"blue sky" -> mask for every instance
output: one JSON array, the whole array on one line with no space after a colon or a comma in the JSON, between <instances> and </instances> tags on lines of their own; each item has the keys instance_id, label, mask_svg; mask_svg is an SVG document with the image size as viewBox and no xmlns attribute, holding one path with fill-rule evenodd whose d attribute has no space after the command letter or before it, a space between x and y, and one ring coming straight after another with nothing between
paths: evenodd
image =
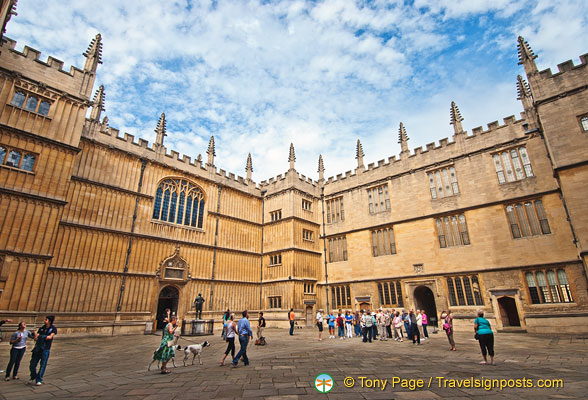
<instances>
[{"instance_id":1,"label":"blue sky","mask_svg":"<svg viewBox=\"0 0 588 400\"><path fill-rule=\"evenodd\" d=\"M96 85L105 84L106 110L110 126L153 142L159 114L167 113L167 147L192 157L205 153L210 135L216 136L216 166L243 176L247 153L252 153L255 181L265 180L287 170L289 144L293 141L297 157L296 170L315 179L319 154L323 155L327 177L354 169L356 139L362 140L366 164L399 154L398 127L402 121L408 132L410 149L453 135L448 116L451 100L456 102L463 116L466 130L515 114L518 118L523 106L516 100L516 76L524 72L517 64L516 37L522 34L538 56L538 67L556 69L557 64L588 52L588 4L584 1L441 0L371 1L332 0L318 1L129 1L93 0L61 1L19 0L17 14L8 24L6 35L18 41L17 50L27 45L64 61L66 65L84 66L83 52L98 31L103 37L103 64L99 67Z\"/></svg>"}]
</instances>

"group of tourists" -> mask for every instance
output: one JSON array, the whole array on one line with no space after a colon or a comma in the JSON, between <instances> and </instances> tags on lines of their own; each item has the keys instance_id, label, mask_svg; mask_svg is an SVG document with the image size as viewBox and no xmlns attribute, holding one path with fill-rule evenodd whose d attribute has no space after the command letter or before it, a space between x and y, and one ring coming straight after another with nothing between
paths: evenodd
<instances>
[{"instance_id":1,"label":"group of tourists","mask_svg":"<svg viewBox=\"0 0 588 400\"><path fill-rule=\"evenodd\" d=\"M26 322L20 321L18 325L18 329L11 335L9 342L11 344L10 359L6 368L5 381L9 381L11 373L13 381L19 379L18 373L21 361L26 351L27 345L27 339L31 339L35 341L29 365L30 375L30 381L26 383L38 386L42 385L44 375L47 365L53 340L57 333L57 329L53 324L55 317L51 315L45 317L44 323L36 332L27 330ZM0 326L7 322L12 322L12 320L1 320ZM39 369L37 369L40 363Z\"/></svg>"},{"instance_id":2,"label":"group of tourists","mask_svg":"<svg viewBox=\"0 0 588 400\"><path fill-rule=\"evenodd\" d=\"M322 341L323 324L327 325L330 339L335 339L336 335L342 340L361 336L364 342L371 342L377 340L386 341L390 338L402 343L405 338L417 345L429 338L428 332L429 318L424 310L384 310L380 308L376 311L364 310L357 312L339 310L323 315L323 309L319 310L316 315L316 325L318 329L318 340ZM50 315L45 318L44 324L35 332L28 331L25 321L19 322L17 331L13 333L10 339L11 348L10 360L6 369L5 381L9 381L12 372L12 379L17 380L20 364L26 350L27 339L33 339L35 343L30 362L30 383L40 387L42 383L54 337L57 333L57 328L53 325L55 317ZM247 347L253 335L247 310L243 311L240 320L235 323L235 315L227 310L223 317L222 337L228 344L220 363L222 367L227 356L231 354L231 365L236 368L240 359L246 367L250 363L247 354ZM494 364L494 338L489 321L484 318L484 312L480 309L474 322L475 338L479 343L483 358L480 364ZM169 373L166 366L168 361L174 356L174 346L170 346L177 328L177 317L172 313L167 312L162 337L161 345L154 354L154 359L162 361L161 373L165 374ZM444 310L440 316L443 329L447 336L451 351L457 351L453 335L453 317L450 310ZM266 320L260 311L257 328L257 336L258 342L263 339L263 331L266 326ZM292 308L288 314L290 325L290 335L293 334L294 313ZM240 349L236 355L235 338L239 339ZM7 322L12 320L0 320L0 326ZM40 368L37 372L37 367L40 362Z\"/></svg>"},{"instance_id":3,"label":"group of tourists","mask_svg":"<svg viewBox=\"0 0 588 400\"><path fill-rule=\"evenodd\" d=\"M318 340L321 341L325 323L327 325L330 339L335 339L337 335L341 340L357 337L362 337L364 343L377 340L386 341L390 338L402 343L405 338L417 346L429 338L428 330L429 318L425 310L415 309L405 310L385 310L381 308L376 311L364 310L355 312L339 310L324 315L323 310L319 309L316 315L316 325L318 329ZM494 340L489 321L484 318L484 312L480 310L474 322L475 337L479 342L483 357L481 364L488 364L487 355L491 356L489 364L494 364ZM443 310L440 316L447 337L450 345L450 351L456 351L455 342L453 336L453 317L450 310Z\"/></svg>"},{"instance_id":4,"label":"group of tourists","mask_svg":"<svg viewBox=\"0 0 588 400\"><path fill-rule=\"evenodd\" d=\"M337 335L342 340L355 337L363 337L363 342L371 342L378 339L384 342L391 338L402 343L405 337L416 345L429 338L427 329L428 323L428 317L425 310L416 309L416 313L413 309L408 310L385 310L381 308L376 311L364 310L355 312L339 310L324 315L321 308L316 315L316 324L319 332L317 340L322 341L323 324L327 324L330 339L335 339Z\"/></svg>"}]
</instances>

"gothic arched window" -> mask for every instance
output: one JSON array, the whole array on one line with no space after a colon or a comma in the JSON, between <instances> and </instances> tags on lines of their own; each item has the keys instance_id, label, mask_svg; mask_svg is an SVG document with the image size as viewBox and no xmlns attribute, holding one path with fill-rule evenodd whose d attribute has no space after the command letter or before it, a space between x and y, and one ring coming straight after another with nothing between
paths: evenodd
<instances>
[{"instance_id":1,"label":"gothic arched window","mask_svg":"<svg viewBox=\"0 0 588 400\"><path fill-rule=\"evenodd\" d=\"M198 187L190 182L182 179L165 179L159 185L156 191L153 214L153 219L193 227L202 228L205 202L203 191Z\"/></svg>"}]
</instances>

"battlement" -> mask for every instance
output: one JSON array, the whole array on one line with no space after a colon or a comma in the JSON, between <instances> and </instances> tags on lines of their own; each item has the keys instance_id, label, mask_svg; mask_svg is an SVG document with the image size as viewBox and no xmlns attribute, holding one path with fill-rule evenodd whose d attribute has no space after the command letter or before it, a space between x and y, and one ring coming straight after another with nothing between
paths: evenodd
<instances>
[{"instance_id":1,"label":"battlement","mask_svg":"<svg viewBox=\"0 0 588 400\"><path fill-rule=\"evenodd\" d=\"M568 60L561 63L557 65L558 71L557 73L553 74L550 67L539 72L540 78L545 79L556 77L567 72L572 71L578 69L585 68L588 63L588 53L579 56L580 62L579 64L574 64L573 60Z\"/></svg>"},{"instance_id":2,"label":"battlement","mask_svg":"<svg viewBox=\"0 0 588 400\"><path fill-rule=\"evenodd\" d=\"M5 37L5 41L1 46L0 67L8 70L15 71L29 79L40 82L55 89L66 92L71 95L85 99L89 99L80 90L86 78L86 72L76 67L70 66L69 71L63 70L64 62L50 56L45 61L41 60L41 52L26 45L21 52L15 49L16 45L16 41Z\"/></svg>"},{"instance_id":3,"label":"battlement","mask_svg":"<svg viewBox=\"0 0 588 400\"><path fill-rule=\"evenodd\" d=\"M502 125L497 121L488 122L486 130L481 126L473 129L469 136L466 131L458 136L463 136L463 145L458 145L458 140L456 135L451 142L447 137L439 140L438 145L434 142L426 144L425 149L421 146L414 148L412 152L405 156L398 157L392 156L387 159L379 160L375 163L369 163L366 169L357 169L353 172L348 170L345 174L338 174L334 177L329 177L326 182L326 187L333 185L328 191L335 191L342 190L339 185L345 188L385 179L392 176L408 173L421 168L425 168L451 160L455 159L465 153L475 152L498 145L515 139L524 137L525 133L523 126L525 119L518 119L512 115L504 118Z\"/></svg>"},{"instance_id":4,"label":"battlement","mask_svg":"<svg viewBox=\"0 0 588 400\"><path fill-rule=\"evenodd\" d=\"M557 65L558 71L554 74L550 68L538 72L535 79L529 78L532 85L533 96L535 101L540 101L544 99L564 94L566 92L571 91L579 87L585 86L588 79L588 54L584 54L580 56L580 64L574 64L573 60L568 60Z\"/></svg>"},{"instance_id":5,"label":"battlement","mask_svg":"<svg viewBox=\"0 0 588 400\"><path fill-rule=\"evenodd\" d=\"M159 148L157 144L149 142L142 138L135 140L135 136L125 132L121 135L119 130L115 128L109 127L104 124L99 126L97 133L91 134L85 128L83 136L103 144L131 154L157 162L162 162L171 167L203 178L213 180L225 186L254 195L259 196L260 190L255 183L233 173L222 169L217 170L216 166L206 166L203 162L186 155L173 150L169 150L165 147ZM86 119L86 127L90 126L93 121Z\"/></svg>"},{"instance_id":6,"label":"battlement","mask_svg":"<svg viewBox=\"0 0 588 400\"><path fill-rule=\"evenodd\" d=\"M294 187L301 190L314 193L319 187L319 182L315 181L311 178L299 173L295 170L291 170L282 175L283 174L279 174L275 177L272 177L267 180L264 180L259 183L259 187L265 189L270 193L282 190L288 187Z\"/></svg>"}]
</instances>

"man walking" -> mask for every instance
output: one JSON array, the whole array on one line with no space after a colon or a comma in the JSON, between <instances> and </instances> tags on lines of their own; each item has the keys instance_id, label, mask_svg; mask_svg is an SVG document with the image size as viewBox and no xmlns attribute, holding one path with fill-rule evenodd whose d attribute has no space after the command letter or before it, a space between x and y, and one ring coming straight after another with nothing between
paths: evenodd
<instances>
[{"instance_id":1,"label":"man walking","mask_svg":"<svg viewBox=\"0 0 588 400\"><path fill-rule=\"evenodd\" d=\"M293 310L293 308L291 308L288 315L289 318L290 328L289 334L292 336L293 334L295 322L295 314Z\"/></svg>"},{"instance_id":2,"label":"man walking","mask_svg":"<svg viewBox=\"0 0 588 400\"><path fill-rule=\"evenodd\" d=\"M253 335L248 318L248 311L246 310L242 312L242 317L239 321L237 325L237 329L239 337L240 349L235 357L232 362L232 365L235 369L238 365L238 361L242 356L245 367L249 365L249 361L246 353L246 349L250 338L252 339Z\"/></svg>"},{"instance_id":3,"label":"man walking","mask_svg":"<svg viewBox=\"0 0 588 400\"><path fill-rule=\"evenodd\" d=\"M44 320L44 325L40 327L35 335L36 344L32 351L30 363L30 384L35 384L38 386L42 385L43 376L45 372L50 352L51 347L54 337L57 333L57 329L53 324L55 316L50 315ZM40 368L38 373L36 369L40 361Z\"/></svg>"}]
</instances>

